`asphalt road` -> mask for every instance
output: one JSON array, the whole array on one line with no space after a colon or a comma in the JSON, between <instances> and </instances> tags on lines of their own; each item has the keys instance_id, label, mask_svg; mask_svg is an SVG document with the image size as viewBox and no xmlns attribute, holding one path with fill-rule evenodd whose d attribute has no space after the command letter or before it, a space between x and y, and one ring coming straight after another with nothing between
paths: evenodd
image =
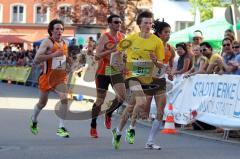
<instances>
[{"instance_id":1,"label":"asphalt road","mask_svg":"<svg viewBox=\"0 0 240 159\"><path fill-rule=\"evenodd\" d=\"M240 145L200 138L183 134L175 135L163 135L159 133L157 137L156 142L162 146L163 150L145 150L144 145L150 129L151 128L138 123L136 131L136 141L134 145L127 144L124 140L124 133L122 140L121 148L117 151L112 148L111 141L111 131L104 128L103 123L103 119L101 116L98 121L99 139L94 139L89 137L89 128L90 120L80 121L67 121L66 124L67 129L71 132L71 137L66 139L56 136L56 130L58 125L58 121L56 116L52 110L57 99L55 95L51 95L47 108L40 114L39 121L40 133L36 136L32 135L29 129L29 122L34 103L36 103L38 95L38 91L36 88L0 83L0 124L1 128L0 133L0 159L76 159L139 159L144 158L155 159L213 159L238 159L240 155ZM117 125L118 118L116 115L113 120L113 125Z\"/></svg>"}]
</instances>

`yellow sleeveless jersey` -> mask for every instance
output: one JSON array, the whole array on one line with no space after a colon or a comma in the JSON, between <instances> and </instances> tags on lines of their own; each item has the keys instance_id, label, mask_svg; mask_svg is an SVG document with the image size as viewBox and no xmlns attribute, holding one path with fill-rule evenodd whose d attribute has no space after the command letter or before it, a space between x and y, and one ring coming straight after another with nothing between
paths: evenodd
<instances>
[{"instance_id":1,"label":"yellow sleeveless jersey","mask_svg":"<svg viewBox=\"0 0 240 159\"><path fill-rule=\"evenodd\" d=\"M126 49L127 61L126 67L127 71L125 78L127 79L132 77L136 77L137 78L143 83L148 84L152 82L152 78L153 68L155 67L150 57L149 53L154 53L157 58L158 61L163 61L165 57L164 51L164 47L163 43L160 38L153 34L151 34L149 38L145 39L140 37L138 32L135 34L130 35L124 40L126 40L130 41L131 45Z\"/></svg>"}]
</instances>

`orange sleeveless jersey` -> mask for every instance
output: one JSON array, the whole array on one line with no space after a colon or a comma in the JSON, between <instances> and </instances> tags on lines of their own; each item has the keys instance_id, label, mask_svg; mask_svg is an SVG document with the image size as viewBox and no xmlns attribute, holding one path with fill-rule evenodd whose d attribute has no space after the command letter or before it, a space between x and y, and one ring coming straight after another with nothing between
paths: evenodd
<instances>
[{"instance_id":1,"label":"orange sleeveless jersey","mask_svg":"<svg viewBox=\"0 0 240 159\"><path fill-rule=\"evenodd\" d=\"M165 56L164 61L163 59L164 64L169 64L169 62L172 57L173 56L171 50L172 52L172 49L170 45L168 43L167 46L167 52L165 48Z\"/></svg>"},{"instance_id":2,"label":"orange sleeveless jersey","mask_svg":"<svg viewBox=\"0 0 240 159\"><path fill-rule=\"evenodd\" d=\"M62 83L67 83L67 75L65 70L62 70L52 69L52 59L50 59L48 60L43 62L43 65L42 72L39 78L39 89L44 92L54 89L56 86ZM61 47L59 43L50 38L49 38L53 43L53 47L51 50L52 54L53 53L59 49L63 49L64 54L67 58L68 56L68 50L67 45L63 40L63 44Z\"/></svg>"},{"instance_id":3,"label":"orange sleeveless jersey","mask_svg":"<svg viewBox=\"0 0 240 159\"><path fill-rule=\"evenodd\" d=\"M110 55L107 56L102 58L98 63L98 68L96 73L100 75L105 75L105 70L107 65L108 66L110 62L109 57ZM112 43L116 44L122 40L124 36L123 35L122 33L118 32L117 33L117 41L115 40L114 39L109 33L105 33L105 34L108 38L108 41Z\"/></svg>"}]
</instances>

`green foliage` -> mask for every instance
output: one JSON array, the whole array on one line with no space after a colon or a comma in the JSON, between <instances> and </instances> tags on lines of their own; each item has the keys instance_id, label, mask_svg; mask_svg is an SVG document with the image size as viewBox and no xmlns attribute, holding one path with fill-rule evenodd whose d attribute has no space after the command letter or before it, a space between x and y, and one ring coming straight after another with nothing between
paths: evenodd
<instances>
[{"instance_id":1,"label":"green foliage","mask_svg":"<svg viewBox=\"0 0 240 159\"><path fill-rule=\"evenodd\" d=\"M213 16L213 7L226 7L230 5L231 4L228 4L224 3L224 0L189 0L190 4L191 2L192 7L191 12L194 14L196 8L198 7L200 11L201 19L201 21L204 21L212 18ZM239 5L240 4L240 0L237 0L237 4Z\"/></svg>"}]
</instances>

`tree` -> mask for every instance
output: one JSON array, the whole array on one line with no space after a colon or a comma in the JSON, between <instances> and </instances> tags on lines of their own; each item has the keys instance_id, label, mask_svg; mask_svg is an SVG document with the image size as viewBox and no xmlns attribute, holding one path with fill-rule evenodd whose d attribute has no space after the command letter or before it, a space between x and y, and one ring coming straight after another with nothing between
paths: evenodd
<instances>
[{"instance_id":1,"label":"tree","mask_svg":"<svg viewBox=\"0 0 240 159\"><path fill-rule=\"evenodd\" d=\"M51 12L53 12L55 16L58 15L64 15L71 18L72 22L75 24L95 24L106 25L107 21L106 20L106 16L110 14L118 14L124 22L122 25L122 31L127 32L129 32L133 30L134 26L134 22L138 13L142 10L138 8L140 3L141 4L143 0L77 0L74 1L74 5L72 5L70 10L59 10L57 7L60 2L63 2L67 0L34 0L38 2L42 5L42 13L46 12L47 11L46 7L50 7ZM150 3L153 1L151 0L144 0L146 2ZM82 6L83 2L86 4L84 7Z\"/></svg>"},{"instance_id":2,"label":"tree","mask_svg":"<svg viewBox=\"0 0 240 159\"><path fill-rule=\"evenodd\" d=\"M192 8L192 12L195 13L196 7L197 9L197 6L200 11L201 21L204 21L212 18L213 16L213 7L226 7L230 5L226 3L224 3L224 0L189 0L190 4L191 2ZM240 0L237 0L237 4L240 4Z\"/></svg>"}]
</instances>

